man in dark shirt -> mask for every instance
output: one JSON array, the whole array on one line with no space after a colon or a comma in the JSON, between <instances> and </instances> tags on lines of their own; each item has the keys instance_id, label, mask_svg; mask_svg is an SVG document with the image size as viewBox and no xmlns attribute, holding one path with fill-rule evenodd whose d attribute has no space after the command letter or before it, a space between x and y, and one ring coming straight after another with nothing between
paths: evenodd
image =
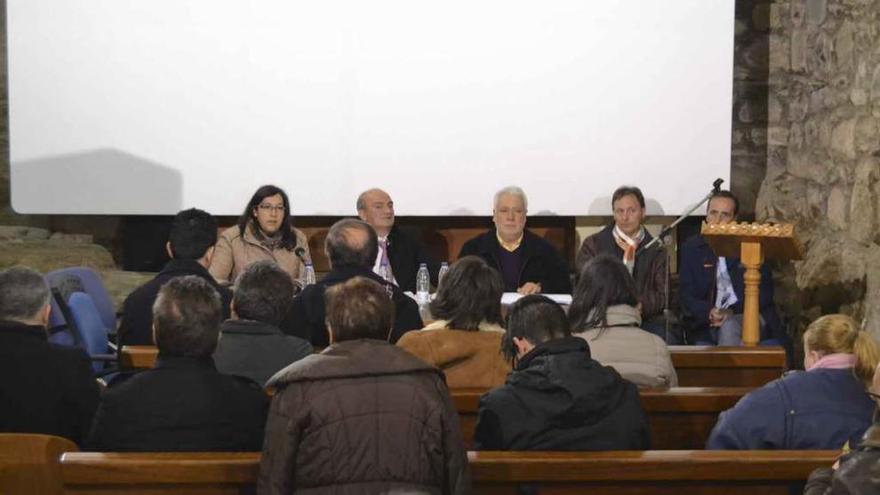
<instances>
[{"instance_id":1,"label":"man in dark shirt","mask_svg":"<svg viewBox=\"0 0 880 495\"><path fill-rule=\"evenodd\" d=\"M395 306L395 316L393 329L389 339L394 344L406 331L423 328L423 325L416 302L404 294L400 288L376 275L372 270L378 249L376 233L370 225L362 221L354 219L343 219L332 225L325 240L325 249L332 269L320 282L306 287L294 300L282 327L285 332L311 341L315 347L324 348L330 343L325 323L325 304L324 295L327 288L359 276L375 281L385 286Z\"/></svg>"},{"instance_id":2,"label":"man in dark shirt","mask_svg":"<svg viewBox=\"0 0 880 495\"><path fill-rule=\"evenodd\" d=\"M459 253L459 258L469 255L475 255L481 257L491 266L499 270L503 280L506 292L518 292L525 295L538 293L559 294L571 294L571 287L568 265L553 246L544 239L525 229L528 203L522 188L511 186L497 192L494 200L493 219L495 229L480 235L466 242Z\"/></svg>"},{"instance_id":3,"label":"man in dark shirt","mask_svg":"<svg viewBox=\"0 0 880 495\"><path fill-rule=\"evenodd\" d=\"M268 399L261 387L250 379L222 374L217 371L211 356L216 347L221 319L221 304L218 292L203 278L191 275L172 279L159 290L153 313L155 339L159 352L155 367L140 373L105 392L97 412L87 448L100 451L252 451L261 449L268 404Z\"/></svg>"},{"instance_id":4,"label":"man in dark shirt","mask_svg":"<svg viewBox=\"0 0 880 495\"><path fill-rule=\"evenodd\" d=\"M50 310L50 291L41 275L29 268L13 267L0 273L0 432L41 433L62 436L81 444L88 432L99 398L99 387L93 376L88 356L80 349L59 346L48 342L46 329Z\"/></svg>"},{"instance_id":5,"label":"man in dark shirt","mask_svg":"<svg viewBox=\"0 0 880 495\"><path fill-rule=\"evenodd\" d=\"M188 275L195 275L207 281L221 295L223 319L228 318L230 314L229 306L231 299L231 292L217 283L207 270L212 258L217 240L218 227L215 219L207 212L195 208L179 212L174 218L166 248L171 259L157 276L131 293L124 302L122 318L118 332L119 342L123 345L152 345L152 307L161 286L173 278Z\"/></svg>"}]
</instances>

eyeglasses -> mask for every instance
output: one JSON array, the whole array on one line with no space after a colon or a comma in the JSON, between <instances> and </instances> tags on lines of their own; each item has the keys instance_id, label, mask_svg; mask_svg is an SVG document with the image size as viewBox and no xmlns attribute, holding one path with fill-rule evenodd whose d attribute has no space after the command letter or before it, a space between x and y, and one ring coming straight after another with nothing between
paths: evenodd
<instances>
[{"instance_id":1,"label":"eyeglasses","mask_svg":"<svg viewBox=\"0 0 880 495\"><path fill-rule=\"evenodd\" d=\"M261 210L265 212L272 212L272 211L276 212L283 213L286 209L284 205L273 205L265 203L262 203L257 207Z\"/></svg>"},{"instance_id":2,"label":"eyeglasses","mask_svg":"<svg viewBox=\"0 0 880 495\"><path fill-rule=\"evenodd\" d=\"M880 394L876 394L868 391L866 391L866 394L872 399L876 401L880 401Z\"/></svg>"}]
</instances>

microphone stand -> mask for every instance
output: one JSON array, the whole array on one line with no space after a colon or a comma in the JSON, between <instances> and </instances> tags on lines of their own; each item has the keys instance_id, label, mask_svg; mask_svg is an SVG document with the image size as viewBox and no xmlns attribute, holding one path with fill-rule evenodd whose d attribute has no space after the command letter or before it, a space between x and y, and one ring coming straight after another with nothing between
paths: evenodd
<instances>
[{"instance_id":1,"label":"microphone stand","mask_svg":"<svg viewBox=\"0 0 880 495\"><path fill-rule=\"evenodd\" d=\"M713 182L711 191L697 203L668 226L664 227L657 236L645 246L644 250L648 250L654 246L658 246L662 249L665 245L665 239L675 228L695 211L700 208L716 194L720 191L720 187L724 180L719 178ZM670 265L667 258L664 288L664 309L663 311L667 343L669 337L671 316L669 306Z\"/></svg>"}]
</instances>

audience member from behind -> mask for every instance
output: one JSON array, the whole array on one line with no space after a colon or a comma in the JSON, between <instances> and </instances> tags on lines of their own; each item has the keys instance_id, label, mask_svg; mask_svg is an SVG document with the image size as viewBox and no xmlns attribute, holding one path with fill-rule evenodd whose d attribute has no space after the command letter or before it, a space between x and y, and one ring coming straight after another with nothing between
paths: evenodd
<instances>
[{"instance_id":1,"label":"audience member from behind","mask_svg":"<svg viewBox=\"0 0 880 495\"><path fill-rule=\"evenodd\" d=\"M310 260L308 241L304 233L293 227L290 202L286 193L279 187L272 185L264 185L257 189L246 206L236 225L224 231L217 242L216 251L209 269L211 274L222 284L230 284L251 263L261 260L273 260L294 280L304 286L305 272L304 260Z\"/></svg>"},{"instance_id":2,"label":"audience member from behind","mask_svg":"<svg viewBox=\"0 0 880 495\"><path fill-rule=\"evenodd\" d=\"M440 371L386 341L392 329L394 308L384 286L363 277L355 277L327 289L327 325L332 345L320 354L310 356L289 366L274 376L267 385L276 389L269 415L257 491L263 495L285 495L295 493L469 493L470 481L458 417Z\"/></svg>"},{"instance_id":3,"label":"audience member from behind","mask_svg":"<svg viewBox=\"0 0 880 495\"><path fill-rule=\"evenodd\" d=\"M123 314L118 332L120 343L124 345L154 345L152 328L153 306L161 286L173 278L190 275L199 276L215 288L221 296L223 317L228 318L230 314L229 306L232 295L228 289L221 288L207 270L214 255L218 229L216 221L209 213L196 209L188 209L180 212L174 217L166 246L167 253L171 259L155 278L133 291L124 301Z\"/></svg>"},{"instance_id":4,"label":"audience member from behind","mask_svg":"<svg viewBox=\"0 0 880 495\"><path fill-rule=\"evenodd\" d=\"M219 342L213 357L218 370L222 373L247 377L262 385L275 373L290 364L311 354L313 349L310 343L298 337L283 335L279 326L290 305L294 291L294 285L289 276L272 261L258 261L248 266L237 278L232 305L232 318L221 325Z\"/></svg>"},{"instance_id":5,"label":"audience member from behind","mask_svg":"<svg viewBox=\"0 0 880 495\"><path fill-rule=\"evenodd\" d=\"M493 210L493 221L496 228L467 241L461 248L459 258L469 255L476 255L482 258L491 266L499 271L506 291L524 294L545 293L569 294L571 290L568 265L558 252L550 243L525 228L527 219L528 203L525 192L517 186L509 186L497 192L494 197Z\"/></svg>"},{"instance_id":6,"label":"audience member from behind","mask_svg":"<svg viewBox=\"0 0 880 495\"><path fill-rule=\"evenodd\" d=\"M261 449L268 400L261 388L249 379L225 375L218 372L211 357L216 347L221 319L220 297L211 285L201 277L186 276L172 279L160 289L153 311L155 338L159 354L154 368L139 373L127 381L106 390L96 414L93 428L87 445L92 451L252 451Z\"/></svg>"},{"instance_id":7,"label":"audience member from behind","mask_svg":"<svg viewBox=\"0 0 880 495\"><path fill-rule=\"evenodd\" d=\"M871 422L875 404L866 393L866 387L870 382L880 359L880 350L877 343L867 331L861 330L851 317L839 314L825 315L810 324L804 334L804 364L806 371L792 373L746 395L732 408L722 413L708 440L707 449L769 450L774 449L839 449L847 443L854 447Z\"/></svg>"},{"instance_id":8,"label":"audience member from behind","mask_svg":"<svg viewBox=\"0 0 880 495\"><path fill-rule=\"evenodd\" d=\"M604 365L612 366L625 378L641 387L658 388L677 386L678 381L668 348L663 339L640 328L641 323L640 308L633 279L620 259L607 255L597 255L584 265L574 293L569 315L573 332L589 343L592 357Z\"/></svg>"},{"instance_id":9,"label":"audience member from behind","mask_svg":"<svg viewBox=\"0 0 880 495\"><path fill-rule=\"evenodd\" d=\"M518 300L509 310L502 350L515 365L504 386L489 392L481 397L474 444L478 450L641 450L650 448L649 421L642 408L637 387L624 379L612 368L603 366L590 357L590 349L583 339L571 336L567 318L560 306L544 296L532 295Z\"/></svg>"},{"instance_id":10,"label":"audience member from behind","mask_svg":"<svg viewBox=\"0 0 880 495\"><path fill-rule=\"evenodd\" d=\"M510 371L510 363L500 354L500 346L503 334L501 310L502 283L499 274L478 256L467 256L460 259L451 266L430 306L431 314L437 319L419 332L408 332L398 341L398 345L420 358L444 371L448 386L452 388L475 387L489 388L501 385Z\"/></svg>"},{"instance_id":11,"label":"audience member from behind","mask_svg":"<svg viewBox=\"0 0 880 495\"><path fill-rule=\"evenodd\" d=\"M373 268L374 273L381 275L383 263L388 271L386 279L395 283L404 291L416 292L416 274L422 262L428 267L432 281L436 284L439 268L416 238L395 224L394 204L389 194L381 189L374 188L363 192L358 196L356 204L358 216L376 231L378 238L378 251Z\"/></svg>"},{"instance_id":12,"label":"audience member from behind","mask_svg":"<svg viewBox=\"0 0 880 495\"><path fill-rule=\"evenodd\" d=\"M880 493L880 365L874 372L873 383L868 393L877 405L874 415L874 423L866 432L858 448L846 453L830 468L820 468L811 473L805 488L804 495L869 495Z\"/></svg>"},{"instance_id":13,"label":"audience member from behind","mask_svg":"<svg viewBox=\"0 0 880 495\"><path fill-rule=\"evenodd\" d=\"M58 346L47 341L47 327L50 310L50 290L40 274L28 268L14 267L0 272L0 433L39 433L63 436L81 445L88 433L99 398L99 388L92 374L92 368L88 357L81 349Z\"/></svg>"},{"instance_id":14,"label":"audience member from behind","mask_svg":"<svg viewBox=\"0 0 880 495\"><path fill-rule=\"evenodd\" d=\"M328 334L325 323L325 293L329 288L358 276L367 278L383 285L394 303L395 309L394 329L390 336L390 342L395 343L407 331L422 328L423 324L419 312L418 305L397 286L384 280L371 270L378 250L376 233L370 225L362 221L354 219L344 219L337 222L329 229L325 242L325 250L331 266L331 271L318 283L308 286L293 301L290 311L281 328L287 333L309 340L317 347L324 347L328 345Z\"/></svg>"}]
</instances>

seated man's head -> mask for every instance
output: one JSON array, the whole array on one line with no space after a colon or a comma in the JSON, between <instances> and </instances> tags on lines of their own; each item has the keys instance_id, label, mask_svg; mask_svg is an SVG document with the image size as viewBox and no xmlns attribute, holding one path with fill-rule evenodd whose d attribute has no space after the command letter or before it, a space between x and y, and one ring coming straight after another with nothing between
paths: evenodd
<instances>
[{"instance_id":1,"label":"seated man's head","mask_svg":"<svg viewBox=\"0 0 880 495\"><path fill-rule=\"evenodd\" d=\"M194 260L207 267L210 263L217 240L218 223L208 212L193 208L181 211L174 217L166 246L166 250L171 258L186 260Z\"/></svg>"},{"instance_id":2,"label":"seated man's head","mask_svg":"<svg viewBox=\"0 0 880 495\"><path fill-rule=\"evenodd\" d=\"M375 282L363 277L355 277L345 282L328 288L325 294L326 306L326 323L331 344L350 340L365 339L388 340L393 326L395 308L384 287Z\"/></svg>"},{"instance_id":3,"label":"seated man's head","mask_svg":"<svg viewBox=\"0 0 880 495\"><path fill-rule=\"evenodd\" d=\"M281 269L274 261L268 260L251 263L236 279L232 304L232 310L238 319L256 321L278 326L285 316L294 294L294 285L288 274Z\"/></svg>"},{"instance_id":4,"label":"seated man's head","mask_svg":"<svg viewBox=\"0 0 880 495\"><path fill-rule=\"evenodd\" d=\"M394 224L395 216L393 202L389 194L379 188L374 188L363 192L359 195L356 205L359 218L369 224L375 229L378 235L383 237L387 236Z\"/></svg>"},{"instance_id":5,"label":"seated man's head","mask_svg":"<svg viewBox=\"0 0 880 495\"><path fill-rule=\"evenodd\" d=\"M330 262L331 267L335 269L343 267L358 267L371 269L377 256L378 250L378 242L375 230L368 223L355 219L343 219L333 224L329 230L325 242L325 251Z\"/></svg>"},{"instance_id":6,"label":"seated man's head","mask_svg":"<svg viewBox=\"0 0 880 495\"><path fill-rule=\"evenodd\" d=\"M466 256L454 262L444 277L435 298L430 305L430 311L435 318L448 321L448 328L460 330L477 330L482 322L502 325L501 302L504 287L500 274L480 257L474 256Z\"/></svg>"},{"instance_id":7,"label":"seated man's head","mask_svg":"<svg viewBox=\"0 0 880 495\"><path fill-rule=\"evenodd\" d=\"M638 187L630 186L621 186L612 194L612 208L615 225L625 234L631 237L636 235L640 230L646 211L644 195Z\"/></svg>"},{"instance_id":8,"label":"seated man's head","mask_svg":"<svg viewBox=\"0 0 880 495\"><path fill-rule=\"evenodd\" d=\"M592 257L582 268L579 279L574 291L569 312L569 317L573 328L576 332L598 327L607 327L607 321L606 314L609 307L617 305L627 305L635 307L639 304L635 282L625 266L619 258L605 254Z\"/></svg>"},{"instance_id":9,"label":"seated man's head","mask_svg":"<svg viewBox=\"0 0 880 495\"><path fill-rule=\"evenodd\" d=\"M539 295L530 295L521 298L509 308L506 323L506 332L502 340L502 352L507 359L514 363L540 344L550 341L571 336L569 323L565 313L559 305L545 296Z\"/></svg>"},{"instance_id":10,"label":"seated man's head","mask_svg":"<svg viewBox=\"0 0 880 495\"><path fill-rule=\"evenodd\" d=\"M738 212L738 199L729 191L724 190L713 193L709 200L707 207L706 219L705 220L707 224L724 224L729 223L735 220Z\"/></svg>"},{"instance_id":11,"label":"seated man's head","mask_svg":"<svg viewBox=\"0 0 880 495\"><path fill-rule=\"evenodd\" d=\"M493 213L493 219L498 235L506 242L513 242L519 239L523 234L526 222L527 211L528 203L526 195L522 189L516 186L508 186L498 191L494 196Z\"/></svg>"},{"instance_id":12,"label":"seated man's head","mask_svg":"<svg viewBox=\"0 0 880 495\"><path fill-rule=\"evenodd\" d=\"M153 307L153 324L154 340L161 354L168 356L201 358L211 356L216 348L222 316L220 295L207 281L200 277L191 275L172 279L161 287Z\"/></svg>"},{"instance_id":13,"label":"seated man's head","mask_svg":"<svg viewBox=\"0 0 880 495\"><path fill-rule=\"evenodd\" d=\"M808 326L803 335L804 353L804 367L808 370L814 367L823 357L833 354L852 354L854 359L853 368L854 374L863 381L866 387L870 385L873 379L875 370L880 362L880 347L874 338L868 331L861 329L852 317L842 314L831 314L820 317Z\"/></svg>"},{"instance_id":14,"label":"seated man's head","mask_svg":"<svg viewBox=\"0 0 880 495\"><path fill-rule=\"evenodd\" d=\"M38 272L26 267L16 266L0 272L0 320L16 322L30 325L47 326L49 321L50 308L50 290L44 279Z\"/></svg>"}]
</instances>

